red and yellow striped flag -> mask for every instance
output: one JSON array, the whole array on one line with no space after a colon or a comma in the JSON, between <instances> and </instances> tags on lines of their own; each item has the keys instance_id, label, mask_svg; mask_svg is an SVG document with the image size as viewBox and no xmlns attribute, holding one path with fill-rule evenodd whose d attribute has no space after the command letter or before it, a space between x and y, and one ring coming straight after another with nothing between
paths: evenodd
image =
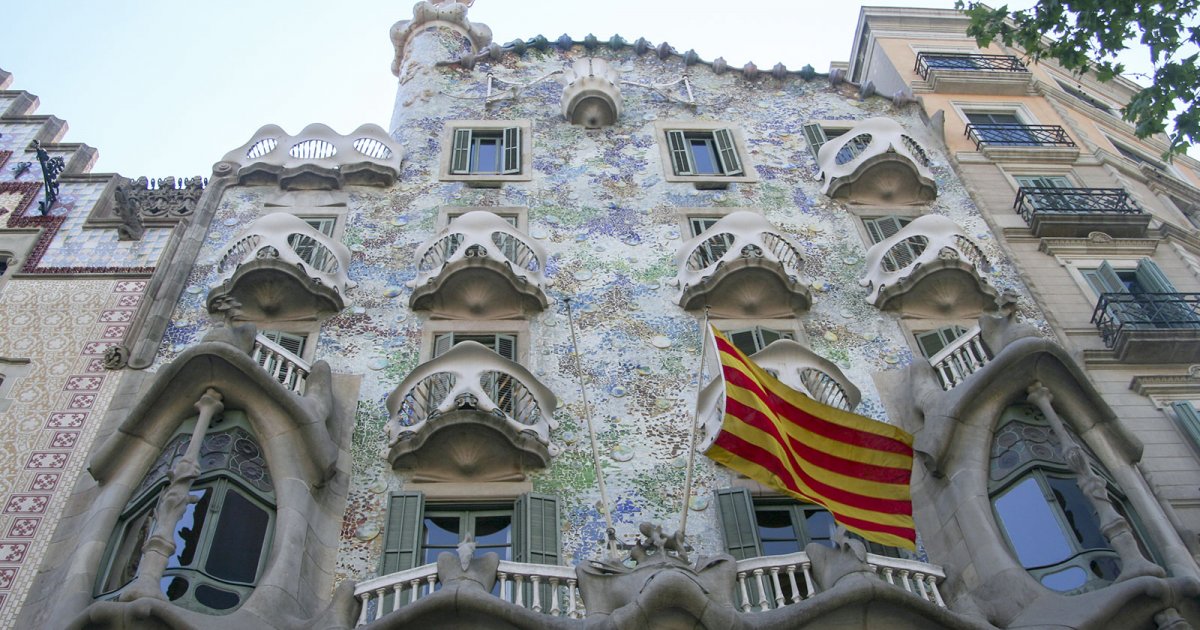
<instances>
[{"instance_id":1,"label":"red and yellow striped flag","mask_svg":"<svg viewBox=\"0 0 1200 630\"><path fill-rule=\"evenodd\" d=\"M752 361L714 328L713 333L725 386L725 410L721 429L705 454L712 459L759 482L779 490L799 500L818 504L829 510L839 524L869 540L888 545L915 550L915 527L912 518L910 483L913 453L911 435L899 428L817 402L776 379Z\"/></svg>"}]
</instances>

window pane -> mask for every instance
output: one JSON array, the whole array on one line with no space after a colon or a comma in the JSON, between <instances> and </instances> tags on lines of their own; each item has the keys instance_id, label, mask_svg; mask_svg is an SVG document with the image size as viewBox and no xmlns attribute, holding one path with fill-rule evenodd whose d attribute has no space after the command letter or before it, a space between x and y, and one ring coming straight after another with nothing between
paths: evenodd
<instances>
[{"instance_id":1,"label":"window pane","mask_svg":"<svg viewBox=\"0 0 1200 630\"><path fill-rule=\"evenodd\" d=\"M209 547L205 571L214 577L236 582L250 583L255 580L266 540L270 518L268 513L231 487L226 493L221 510L216 532Z\"/></svg>"},{"instance_id":2,"label":"window pane","mask_svg":"<svg viewBox=\"0 0 1200 630\"><path fill-rule=\"evenodd\" d=\"M695 173L700 174L721 174L711 138L689 138L688 142L691 150L695 167Z\"/></svg>"},{"instance_id":3,"label":"window pane","mask_svg":"<svg viewBox=\"0 0 1200 630\"><path fill-rule=\"evenodd\" d=\"M218 589L206 584L200 584L195 590L194 594L197 601L203 605L216 610L226 610L235 607L240 602L240 596L236 593Z\"/></svg>"},{"instance_id":4,"label":"window pane","mask_svg":"<svg viewBox=\"0 0 1200 630\"><path fill-rule=\"evenodd\" d=\"M1059 592L1067 592L1078 588L1084 585L1087 580L1087 573L1081 568L1072 566L1063 570L1043 576L1040 582L1046 587Z\"/></svg>"},{"instance_id":5,"label":"window pane","mask_svg":"<svg viewBox=\"0 0 1200 630\"><path fill-rule=\"evenodd\" d=\"M495 173L499 171L498 167L500 156L500 143L498 138L477 138L473 147L471 173Z\"/></svg>"},{"instance_id":6,"label":"window pane","mask_svg":"<svg viewBox=\"0 0 1200 630\"><path fill-rule=\"evenodd\" d=\"M1029 476L994 501L996 512L1016 551L1019 561L1026 568L1050 565L1063 560L1073 554L1072 549L1058 521L1044 497L1036 479Z\"/></svg>"},{"instance_id":7,"label":"window pane","mask_svg":"<svg viewBox=\"0 0 1200 630\"><path fill-rule=\"evenodd\" d=\"M751 355L759 351L754 329L746 330L728 333L728 337L733 344L737 348L747 355Z\"/></svg>"},{"instance_id":8,"label":"window pane","mask_svg":"<svg viewBox=\"0 0 1200 630\"><path fill-rule=\"evenodd\" d=\"M111 565L111 569L101 592L109 592L130 582L136 576L142 555L142 548L150 534L154 523L153 514L153 509L148 509L128 521L121 536L119 546L114 554Z\"/></svg>"},{"instance_id":9,"label":"window pane","mask_svg":"<svg viewBox=\"0 0 1200 630\"><path fill-rule=\"evenodd\" d=\"M511 528L512 518L508 515L493 515L491 516L479 516L475 518L475 539L478 546L511 545Z\"/></svg>"},{"instance_id":10,"label":"window pane","mask_svg":"<svg viewBox=\"0 0 1200 630\"><path fill-rule=\"evenodd\" d=\"M1108 542L1099 529L1099 518L1091 503L1073 480L1053 477L1046 477L1055 498L1063 512L1065 517L1076 539L1084 549L1110 548Z\"/></svg>"},{"instance_id":11,"label":"window pane","mask_svg":"<svg viewBox=\"0 0 1200 630\"><path fill-rule=\"evenodd\" d=\"M456 516L426 516L424 520L424 530L425 534L424 541L425 546L456 546L460 540L460 518Z\"/></svg>"},{"instance_id":12,"label":"window pane","mask_svg":"<svg viewBox=\"0 0 1200 630\"><path fill-rule=\"evenodd\" d=\"M823 510L807 512L805 516L805 529L811 542L815 542L833 547L831 536L832 528L836 526L832 515L827 511Z\"/></svg>"},{"instance_id":13,"label":"window pane","mask_svg":"<svg viewBox=\"0 0 1200 630\"><path fill-rule=\"evenodd\" d=\"M190 490L190 496L199 498L197 502L188 504L176 528L174 536L175 540L176 552L168 561L168 567L190 567L196 559L212 493L212 488Z\"/></svg>"}]
</instances>

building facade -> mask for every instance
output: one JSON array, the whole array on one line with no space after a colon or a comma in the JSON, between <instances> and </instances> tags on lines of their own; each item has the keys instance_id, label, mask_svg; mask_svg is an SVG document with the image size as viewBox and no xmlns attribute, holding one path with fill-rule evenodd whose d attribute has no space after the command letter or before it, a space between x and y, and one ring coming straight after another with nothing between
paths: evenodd
<instances>
[{"instance_id":1,"label":"building facade","mask_svg":"<svg viewBox=\"0 0 1200 630\"><path fill-rule=\"evenodd\" d=\"M1097 85L1022 62L1009 50L976 51L955 11L863 9L850 63L830 70L737 67L645 40L539 37L502 44L469 16L470 3L422 2L391 30L398 95L389 129L367 124L345 135L315 123L294 134L270 124L216 162L209 178L152 181L88 174L89 148L61 143L62 123L32 114L36 98L10 91L0 125L7 254L0 410L12 455L0 523L0 622L15 627L615 627L1185 628L1200 622L1196 528L1200 522L1199 399L1200 317L1194 304L1200 249L1190 213L1200 206L1200 168L1186 157L1161 165L1155 141L1137 141L1111 111L1132 95L1132 85ZM824 403L904 427L915 435L914 512L920 541L916 554L865 543L835 528L828 511L792 500L691 453L712 437L723 412L701 332L709 321L781 380ZM33 142L63 162L55 200L36 205L48 191Z\"/></svg>"}]
</instances>

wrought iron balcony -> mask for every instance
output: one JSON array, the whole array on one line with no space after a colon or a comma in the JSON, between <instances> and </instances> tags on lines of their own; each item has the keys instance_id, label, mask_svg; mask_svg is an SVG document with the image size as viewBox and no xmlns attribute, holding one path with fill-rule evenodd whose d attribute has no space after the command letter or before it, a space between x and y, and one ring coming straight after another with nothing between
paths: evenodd
<instances>
[{"instance_id":1,"label":"wrought iron balcony","mask_svg":"<svg viewBox=\"0 0 1200 630\"><path fill-rule=\"evenodd\" d=\"M1105 344L1118 360L1131 363L1192 363L1200 361L1200 293L1122 293L1102 293L1093 314L1092 323L1096 325Z\"/></svg>"},{"instance_id":2,"label":"wrought iron balcony","mask_svg":"<svg viewBox=\"0 0 1200 630\"><path fill-rule=\"evenodd\" d=\"M800 343L784 338L770 344L765 348L752 356L754 361L789 386L824 404L851 412L862 398L859 390L845 376L837 365L812 351Z\"/></svg>"},{"instance_id":3,"label":"wrought iron balcony","mask_svg":"<svg viewBox=\"0 0 1200 630\"><path fill-rule=\"evenodd\" d=\"M552 414L558 403L555 395L522 366L473 341L464 341L455 345L444 354L422 364L412 371L387 399L390 419L386 427L390 449L389 458L394 466L415 469L417 478L458 479L479 481L521 477L524 466L544 467L559 450L550 440L550 431L558 426Z\"/></svg>"},{"instance_id":4,"label":"wrought iron balcony","mask_svg":"<svg viewBox=\"0 0 1200 630\"><path fill-rule=\"evenodd\" d=\"M784 555L755 557L737 561L733 587L737 609L744 613L755 613L798 604L818 594L820 590L812 572L812 563L806 551ZM505 605L518 607L555 617L582 619L587 616L587 602L583 600L574 567L521 563L501 560L496 570L496 587L491 593ZM365 625L438 592L442 587L437 564L433 563L360 582L355 589L355 596L361 606L356 626ZM867 554L867 564L880 580L941 608L946 608L939 585L947 577L939 566L917 561Z\"/></svg>"},{"instance_id":5,"label":"wrought iron balcony","mask_svg":"<svg viewBox=\"0 0 1200 630\"><path fill-rule=\"evenodd\" d=\"M1084 236L1093 231L1102 231L1114 237L1143 237L1151 216L1144 212L1123 188L1060 188L1020 187L1014 202L1014 209L1018 211L1037 236L1050 236L1073 237Z\"/></svg>"},{"instance_id":6,"label":"wrought iron balcony","mask_svg":"<svg viewBox=\"0 0 1200 630\"><path fill-rule=\"evenodd\" d=\"M824 182L822 192L834 198L844 198L863 203L898 203L905 204L933 200L938 192L929 168L931 163L926 151L900 124L889 118L878 117L861 121L853 129L823 144L818 152L817 159Z\"/></svg>"},{"instance_id":7,"label":"wrought iron balcony","mask_svg":"<svg viewBox=\"0 0 1200 630\"><path fill-rule=\"evenodd\" d=\"M956 316L976 316L995 300L997 292L987 284L984 275L991 267L983 252L952 220L940 215L925 215L914 220L891 236L876 244L867 252L865 274L859 284L870 289L866 300L882 310L892 310L912 315L935 317Z\"/></svg>"},{"instance_id":8,"label":"wrought iron balcony","mask_svg":"<svg viewBox=\"0 0 1200 630\"><path fill-rule=\"evenodd\" d=\"M345 305L345 293L356 285L346 275L351 256L348 248L317 230L301 219L288 213L273 213L258 219L233 240L218 264L220 283L210 291L208 301L210 310L219 296L231 295L238 298L250 319L290 319L340 311Z\"/></svg>"},{"instance_id":9,"label":"wrought iron balcony","mask_svg":"<svg viewBox=\"0 0 1200 630\"><path fill-rule=\"evenodd\" d=\"M311 366L305 361L290 351L261 334L256 336L251 356L269 374L290 390L303 395L305 383L311 371Z\"/></svg>"},{"instance_id":10,"label":"wrought iron balcony","mask_svg":"<svg viewBox=\"0 0 1200 630\"><path fill-rule=\"evenodd\" d=\"M1075 147L1076 145L1061 126L1055 125L995 124L977 124L973 123L966 126L965 135L975 143L977 151L983 147L998 146L1014 146Z\"/></svg>"},{"instance_id":11,"label":"wrought iron balcony","mask_svg":"<svg viewBox=\"0 0 1200 630\"><path fill-rule=\"evenodd\" d=\"M728 215L703 232L682 245L676 258L678 269L676 281L681 288L680 305L689 310L710 306L714 315L729 317L784 317L807 309L811 303L809 290L801 275L805 263L799 248L760 215L749 211L739 211Z\"/></svg>"},{"instance_id":12,"label":"wrought iron balcony","mask_svg":"<svg viewBox=\"0 0 1200 630\"><path fill-rule=\"evenodd\" d=\"M410 284L414 289L409 305L416 310L427 310L438 316L453 318L509 318L541 312L548 304L544 291L545 279L543 274L546 257L539 244L495 214L485 211L471 211L455 219L442 231L418 250L417 259L418 275Z\"/></svg>"},{"instance_id":13,"label":"wrought iron balcony","mask_svg":"<svg viewBox=\"0 0 1200 630\"><path fill-rule=\"evenodd\" d=\"M1003 72L1012 72L1027 73L1028 69L1016 56L1008 55L994 55L959 53L922 52L917 55L914 71L923 79L928 80L930 72L936 70Z\"/></svg>"},{"instance_id":14,"label":"wrought iron balcony","mask_svg":"<svg viewBox=\"0 0 1200 630\"><path fill-rule=\"evenodd\" d=\"M944 390L949 390L960 384L968 377L988 364L992 358L983 344L980 327L977 325L953 341L940 351L928 359L936 374Z\"/></svg>"}]
</instances>

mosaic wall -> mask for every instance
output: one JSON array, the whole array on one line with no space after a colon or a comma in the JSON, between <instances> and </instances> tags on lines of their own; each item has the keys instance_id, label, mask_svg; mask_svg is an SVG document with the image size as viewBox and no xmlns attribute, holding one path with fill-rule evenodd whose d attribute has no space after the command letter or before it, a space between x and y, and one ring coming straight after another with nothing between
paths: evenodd
<instances>
[{"instance_id":1,"label":"mosaic wall","mask_svg":"<svg viewBox=\"0 0 1200 630\"><path fill-rule=\"evenodd\" d=\"M620 537L632 541L638 522L655 519L671 530L678 521L686 458L687 430L696 390L700 321L678 307L673 257L687 235L680 235L678 208L754 206L802 246L815 304L799 321L813 350L837 363L864 394L857 412L887 421L871 374L904 368L914 358L895 318L865 303L866 290L859 286L866 250L853 219L840 204L824 197L800 125L812 119L857 119L886 115L899 121L929 150L940 195L928 211L950 216L975 238L992 263L986 277L995 286L1027 294L947 163L944 146L922 125L914 108L898 110L886 99L858 100L850 88L836 89L823 79L745 79L733 73L718 76L702 65L689 68L695 108L668 100L652 90L624 85L624 112L617 126L591 132L570 125L560 117L561 84L550 79L519 90L519 96L484 107L487 72L512 84L529 83L566 66L585 52L578 46L568 52L532 50L469 70L409 65L401 73L395 136L407 150L400 180L388 190L357 188L345 192L348 209L344 240L353 253L350 275L359 285L348 294L349 307L322 325L316 357L330 362L336 372L366 372L358 405L352 487L337 578L366 579L378 569L386 492L404 488L404 481L385 464L384 399L418 362L424 317L407 309L418 246L436 233L439 206L520 206L528 208L530 235L546 249L551 307L529 321L529 369L562 400L551 440L563 448L548 469L531 475L535 491L555 494L561 499L564 559L573 564L598 555L604 526L581 403L564 299L571 296L606 480ZM443 127L449 119L533 119L533 181L484 190L436 181ZM710 192L664 181L654 121L691 118L728 122L742 127L759 181ZM223 249L245 225L260 215L275 189L233 188L226 192L159 355L160 365L199 340L210 324L202 306ZM711 492L729 484L729 475L699 457L688 540L704 554L722 550ZM677 56L665 61L624 51L596 50L627 79L644 85L677 82L685 68ZM433 57L459 50L459 40L425 32L412 53ZM682 85L669 90L683 98Z\"/></svg>"}]
</instances>

